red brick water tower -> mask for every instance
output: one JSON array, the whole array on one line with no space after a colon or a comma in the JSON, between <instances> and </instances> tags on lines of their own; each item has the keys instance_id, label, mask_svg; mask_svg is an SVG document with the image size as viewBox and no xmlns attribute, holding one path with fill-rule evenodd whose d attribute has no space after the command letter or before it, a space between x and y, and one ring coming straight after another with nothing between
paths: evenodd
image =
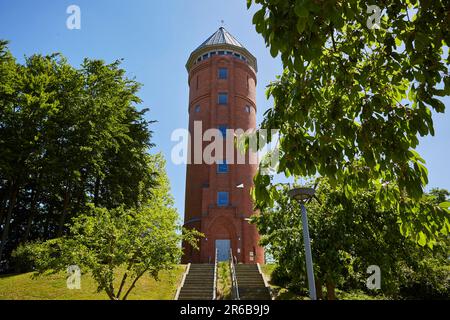
<instances>
[{"instance_id":1,"label":"red brick water tower","mask_svg":"<svg viewBox=\"0 0 450 320\"><path fill-rule=\"evenodd\" d=\"M253 178L257 171L258 165L249 163L248 154L244 164L236 164L236 152L234 162L226 159L224 150L224 159L212 164L207 164L201 156L201 163L195 162L195 151L199 154L210 142L205 142L195 149L194 141L207 130L213 128L219 129L225 138L228 138L226 129L241 129L246 130L256 128L256 81L257 63L256 58L235 39L231 34L222 27L191 53L186 66L189 76L189 131L192 139L189 145L190 161L187 166L184 227L197 229L206 236L199 241L200 250L196 250L184 243L183 263L213 263L217 248L219 261L228 260L230 248L239 263L264 263L264 250L258 244L259 236L255 225L249 223L248 218L255 213L249 191L253 185ZM201 125L201 131L194 131L194 122Z\"/></svg>"}]
</instances>

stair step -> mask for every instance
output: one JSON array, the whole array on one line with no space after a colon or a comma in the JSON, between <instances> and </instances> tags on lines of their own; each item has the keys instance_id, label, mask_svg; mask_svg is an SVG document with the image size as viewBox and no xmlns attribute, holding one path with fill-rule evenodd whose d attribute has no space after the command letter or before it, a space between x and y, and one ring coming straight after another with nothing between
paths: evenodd
<instances>
[{"instance_id":1,"label":"stair step","mask_svg":"<svg viewBox=\"0 0 450 320\"><path fill-rule=\"evenodd\" d=\"M187 294L191 294L208 295L213 295L212 290L208 290L190 289L182 289L179 293L184 295Z\"/></svg>"},{"instance_id":2,"label":"stair step","mask_svg":"<svg viewBox=\"0 0 450 320\"><path fill-rule=\"evenodd\" d=\"M180 300L211 300L214 298L211 296L198 296L195 295L191 296L181 296L177 299Z\"/></svg>"},{"instance_id":3,"label":"stair step","mask_svg":"<svg viewBox=\"0 0 450 320\"><path fill-rule=\"evenodd\" d=\"M194 276L200 276L198 277L204 276L202 277L214 276L214 272L203 273L202 271L202 273L198 272L192 272L191 274L191 272L187 275Z\"/></svg>"},{"instance_id":4,"label":"stair step","mask_svg":"<svg viewBox=\"0 0 450 320\"><path fill-rule=\"evenodd\" d=\"M271 300L271 299L270 295L264 296L255 296L251 295L253 296L239 296L240 300Z\"/></svg>"},{"instance_id":5,"label":"stair step","mask_svg":"<svg viewBox=\"0 0 450 320\"><path fill-rule=\"evenodd\" d=\"M240 281L245 282L264 282L264 281L262 277L254 278L249 278L243 277L241 278L237 278L237 281L240 282Z\"/></svg>"},{"instance_id":6,"label":"stair step","mask_svg":"<svg viewBox=\"0 0 450 320\"><path fill-rule=\"evenodd\" d=\"M215 282L206 283L190 282L185 282L183 286L195 287L202 288L212 288L214 283Z\"/></svg>"},{"instance_id":7,"label":"stair step","mask_svg":"<svg viewBox=\"0 0 450 320\"><path fill-rule=\"evenodd\" d=\"M261 277L261 275L260 274L255 272L251 273L246 273L236 272L236 275L239 276L246 276L250 277L254 276L254 277L258 276L256 277Z\"/></svg>"},{"instance_id":8,"label":"stair step","mask_svg":"<svg viewBox=\"0 0 450 320\"><path fill-rule=\"evenodd\" d=\"M259 288L253 287L255 288L239 288L239 292L243 294L248 293L263 293L268 292L268 288L262 287L257 287Z\"/></svg>"}]
</instances>

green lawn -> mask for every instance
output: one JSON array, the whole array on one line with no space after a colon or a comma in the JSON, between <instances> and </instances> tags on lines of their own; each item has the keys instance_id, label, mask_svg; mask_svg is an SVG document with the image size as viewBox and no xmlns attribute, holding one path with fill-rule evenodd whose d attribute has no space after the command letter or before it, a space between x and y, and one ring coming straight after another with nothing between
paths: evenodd
<instances>
[{"instance_id":1,"label":"green lawn","mask_svg":"<svg viewBox=\"0 0 450 320\"><path fill-rule=\"evenodd\" d=\"M230 272L229 263L227 262L219 262L218 265L217 272L218 276L217 281L217 299L222 300L230 300L231 298L231 293L232 281Z\"/></svg>"},{"instance_id":2,"label":"green lawn","mask_svg":"<svg viewBox=\"0 0 450 320\"><path fill-rule=\"evenodd\" d=\"M272 272L273 272L276 266L275 264L260 264L260 267L262 272L265 276L268 282L269 280L270 282Z\"/></svg>"},{"instance_id":3,"label":"green lawn","mask_svg":"<svg viewBox=\"0 0 450 320\"><path fill-rule=\"evenodd\" d=\"M0 300L105 300L109 299L105 293L96 293L96 282L87 274L81 276L81 290L71 290L67 288L66 281L66 274L62 273L58 274L41 276L33 279L33 273L25 273L27 274L3 275L0 276ZM159 281L156 281L147 275L143 276L131 293L128 298L130 300L170 300L174 298L178 284L181 280L185 267L184 265L178 265L171 271L161 272Z\"/></svg>"}]
</instances>

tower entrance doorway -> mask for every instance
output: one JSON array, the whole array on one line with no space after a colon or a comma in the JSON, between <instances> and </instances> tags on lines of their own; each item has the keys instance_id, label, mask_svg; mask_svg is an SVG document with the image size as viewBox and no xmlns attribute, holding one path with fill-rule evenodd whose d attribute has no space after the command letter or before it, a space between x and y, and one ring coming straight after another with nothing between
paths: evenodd
<instances>
[{"instance_id":1,"label":"tower entrance doorway","mask_svg":"<svg viewBox=\"0 0 450 320\"><path fill-rule=\"evenodd\" d=\"M219 239L215 241L215 244L217 252L217 259L219 262L222 261L227 261L228 259L230 248L230 240L228 239Z\"/></svg>"}]
</instances>

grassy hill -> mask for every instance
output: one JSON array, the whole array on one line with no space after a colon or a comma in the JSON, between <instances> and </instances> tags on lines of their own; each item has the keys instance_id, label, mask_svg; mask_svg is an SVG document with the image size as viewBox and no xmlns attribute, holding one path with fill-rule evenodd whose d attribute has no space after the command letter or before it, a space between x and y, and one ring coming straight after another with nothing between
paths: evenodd
<instances>
[{"instance_id":1,"label":"grassy hill","mask_svg":"<svg viewBox=\"0 0 450 320\"><path fill-rule=\"evenodd\" d=\"M0 300L107 300L109 299L105 293L96 293L97 286L95 282L87 273L81 276L81 290L71 290L67 288L66 281L66 274L62 273L37 277L33 277L33 273L24 273L26 274L4 275L0 275ZM181 280L185 267L184 265L178 265L174 270L160 273L160 281L156 281L147 275L143 276L131 293L128 298L130 300L171 300L174 298L178 284Z\"/></svg>"},{"instance_id":2,"label":"grassy hill","mask_svg":"<svg viewBox=\"0 0 450 320\"><path fill-rule=\"evenodd\" d=\"M309 300L309 297L306 295L300 295L292 292L286 288L278 286L271 282L271 276L276 267L276 264L264 264L266 265L261 265L261 269L269 283L275 295L275 300ZM369 295L361 291L346 292L336 289L336 295L339 300L384 300L388 298L382 295L374 296ZM326 297L326 292L324 287L323 296Z\"/></svg>"}]
</instances>

